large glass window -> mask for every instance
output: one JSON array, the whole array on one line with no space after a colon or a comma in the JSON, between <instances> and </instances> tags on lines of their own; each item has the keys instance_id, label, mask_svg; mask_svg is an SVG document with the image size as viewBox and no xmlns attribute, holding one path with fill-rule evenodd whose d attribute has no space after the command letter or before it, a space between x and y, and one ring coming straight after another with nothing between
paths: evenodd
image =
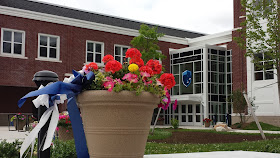
<instances>
[{"instance_id":1,"label":"large glass window","mask_svg":"<svg viewBox=\"0 0 280 158\"><path fill-rule=\"evenodd\" d=\"M25 45L24 47L25 41L25 33L24 31L9 29L2 28L1 31L1 55L5 56L16 57L24 57L24 51Z\"/></svg>"},{"instance_id":2,"label":"large glass window","mask_svg":"<svg viewBox=\"0 0 280 158\"><path fill-rule=\"evenodd\" d=\"M59 36L49 35L43 34L39 34L38 38L39 42L38 46L39 46L38 54L38 58L40 59L55 60L59 60L59 43L60 39Z\"/></svg>"},{"instance_id":3,"label":"large glass window","mask_svg":"<svg viewBox=\"0 0 280 158\"><path fill-rule=\"evenodd\" d=\"M265 80L274 79L274 75L273 60L269 60L269 57L264 55L264 53L259 53L254 56L259 62L256 64L254 64L254 68L255 80Z\"/></svg>"},{"instance_id":4,"label":"large glass window","mask_svg":"<svg viewBox=\"0 0 280 158\"><path fill-rule=\"evenodd\" d=\"M203 49L197 49L197 50L181 52L182 53L177 53L173 54L170 56L171 60L171 71L173 74L175 78L176 84L172 89L172 95L176 95L193 94L202 93L203 86L202 88L203 77L202 68L203 68L202 64L202 55ZM187 70L188 70L192 72L192 79L191 84L187 87L183 84L182 79L182 73Z\"/></svg>"},{"instance_id":5,"label":"large glass window","mask_svg":"<svg viewBox=\"0 0 280 158\"><path fill-rule=\"evenodd\" d=\"M86 56L86 61L87 63L91 62L95 62L96 63L100 66L104 65L102 63L102 59L104 55L104 43L91 41L87 41L87 45L85 46L87 46L86 51L87 49Z\"/></svg>"},{"instance_id":6,"label":"large glass window","mask_svg":"<svg viewBox=\"0 0 280 158\"><path fill-rule=\"evenodd\" d=\"M126 52L129 48L129 46L127 46L115 45L114 51L115 49L114 54L114 56L115 60L116 60L123 64L123 62L127 62L125 57L126 53L125 55Z\"/></svg>"}]
</instances>

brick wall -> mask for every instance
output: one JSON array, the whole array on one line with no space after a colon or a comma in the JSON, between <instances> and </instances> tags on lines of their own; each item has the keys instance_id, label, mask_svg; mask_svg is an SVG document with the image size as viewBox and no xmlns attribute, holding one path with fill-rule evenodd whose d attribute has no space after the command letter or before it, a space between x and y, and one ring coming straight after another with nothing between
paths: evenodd
<instances>
[{"instance_id":1,"label":"brick wall","mask_svg":"<svg viewBox=\"0 0 280 158\"><path fill-rule=\"evenodd\" d=\"M240 49L236 42L233 40L229 46L232 50L232 56L233 80L233 90L235 90L239 88L243 85L243 88L247 89L247 74L246 63L246 59L244 56L246 52L245 50ZM246 14L241 9L241 7L240 0L234 0L234 28L238 28L240 27L240 23L245 19L243 18L239 17ZM232 38L240 36L240 32L237 31L233 31L232 34Z\"/></svg>"},{"instance_id":2,"label":"brick wall","mask_svg":"<svg viewBox=\"0 0 280 158\"><path fill-rule=\"evenodd\" d=\"M57 24L10 16L0 15L0 28L7 28L25 31L25 55L29 59L20 59L5 57L0 57L0 85L9 86L32 87L36 87L32 81L33 76L37 71L46 70L55 71L58 75L60 80L63 80L65 73L71 73L72 69L80 70L85 62L86 54L86 40L104 42L104 53L114 55L114 44L125 45L131 45L129 44L133 37L129 36L92 30ZM62 63L57 62L41 61L36 60L38 52L38 33L41 33L60 36L60 59ZM169 48L183 48L187 46L174 43L164 42L159 42L160 49L167 58L163 62L168 73L169 71Z\"/></svg>"}]
</instances>

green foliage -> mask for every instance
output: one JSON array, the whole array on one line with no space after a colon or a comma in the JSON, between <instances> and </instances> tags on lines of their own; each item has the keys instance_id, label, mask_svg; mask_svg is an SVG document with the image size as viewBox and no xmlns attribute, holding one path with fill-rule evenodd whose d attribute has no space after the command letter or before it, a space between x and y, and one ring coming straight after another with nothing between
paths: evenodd
<instances>
[{"instance_id":1,"label":"green foliage","mask_svg":"<svg viewBox=\"0 0 280 158\"><path fill-rule=\"evenodd\" d=\"M280 153L280 139L276 139L272 140L266 140L251 142L247 141L239 143L235 143L217 144L176 144L156 143L147 143L146 146L145 154L161 154L180 153L184 153L201 152L222 151L241 151L239 150L246 151L269 152L274 153Z\"/></svg>"},{"instance_id":2,"label":"green foliage","mask_svg":"<svg viewBox=\"0 0 280 158\"><path fill-rule=\"evenodd\" d=\"M62 141L61 141L57 139L53 142L53 147L51 151L51 158L77 158L75 147L75 143L74 140L64 141L66 142Z\"/></svg>"},{"instance_id":3,"label":"green foliage","mask_svg":"<svg viewBox=\"0 0 280 158\"><path fill-rule=\"evenodd\" d=\"M245 121L245 113L247 108L247 104L242 92L241 89L238 89L233 91L231 97L230 95L229 100L232 100L233 104L233 108L234 112L238 113L240 117L240 123L244 123Z\"/></svg>"},{"instance_id":4,"label":"green foliage","mask_svg":"<svg viewBox=\"0 0 280 158\"><path fill-rule=\"evenodd\" d=\"M280 127L279 127L269 124L261 122L260 123L260 124L263 130L274 131L280 131ZM249 125L243 128L245 130L258 130L258 128L255 122L251 122Z\"/></svg>"},{"instance_id":5,"label":"green foliage","mask_svg":"<svg viewBox=\"0 0 280 158\"><path fill-rule=\"evenodd\" d=\"M150 59L162 59L166 58L166 56L159 52L156 51L160 50L159 46L157 45L158 41L158 38L162 37L165 35L161 33L157 33L157 27L151 27L151 29L148 25L142 24L140 27L139 31L140 35L136 37L135 36L131 42L130 42L133 46L133 47L138 49L142 54L142 57L141 57L145 63Z\"/></svg>"},{"instance_id":6,"label":"green foliage","mask_svg":"<svg viewBox=\"0 0 280 158\"><path fill-rule=\"evenodd\" d=\"M17 140L14 142L10 143L6 142L6 140L2 141L1 140L0 147L0 157L3 158L18 158L19 156L19 152L21 144L22 143Z\"/></svg>"},{"instance_id":7,"label":"green foliage","mask_svg":"<svg viewBox=\"0 0 280 158\"><path fill-rule=\"evenodd\" d=\"M280 80L280 66L279 68L280 54L280 3L274 0L262 0L264 1L254 0L251 1L247 0L242 0L241 3L246 14L246 19L241 24L242 29L239 31L241 36L233 38L242 49L246 50L245 56L249 56L253 60L251 60L254 64L256 69L264 70L268 69L277 68L278 83ZM280 89L280 84L278 84L278 92ZM264 54L264 56L260 56L260 54ZM272 73L271 71L266 73Z\"/></svg>"},{"instance_id":8,"label":"green foliage","mask_svg":"<svg viewBox=\"0 0 280 158\"><path fill-rule=\"evenodd\" d=\"M179 125L179 121L175 118L172 118L171 120L171 124L174 129L178 129Z\"/></svg>"},{"instance_id":9,"label":"green foliage","mask_svg":"<svg viewBox=\"0 0 280 158\"><path fill-rule=\"evenodd\" d=\"M172 132L168 131L164 129L160 129L156 128L154 131L153 135L149 134L148 139L150 140L161 139L165 139L172 136Z\"/></svg>"}]
</instances>

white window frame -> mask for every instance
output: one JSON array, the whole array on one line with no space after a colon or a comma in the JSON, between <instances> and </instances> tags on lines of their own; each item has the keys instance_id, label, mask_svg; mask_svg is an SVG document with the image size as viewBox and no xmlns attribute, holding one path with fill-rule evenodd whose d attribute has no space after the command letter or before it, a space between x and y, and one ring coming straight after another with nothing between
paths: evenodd
<instances>
[{"instance_id":1,"label":"white window frame","mask_svg":"<svg viewBox=\"0 0 280 158\"><path fill-rule=\"evenodd\" d=\"M116 57L117 56L119 56L121 60L120 63L123 64L123 56L124 58L123 53L123 48L125 48L129 49L131 47L129 46L116 44L114 46L114 59L116 60L115 56ZM121 47L121 51L120 55L116 55L116 47Z\"/></svg>"},{"instance_id":2,"label":"white window frame","mask_svg":"<svg viewBox=\"0 0 280 158\"><path fill-rule=\"evenodd\" d=\"M275 70L274 65L272 69L266 70L263 68L260 70L255 70L255 64L253 63L252 62L254 70L253 73L254 77L254 81L259 81L274 80L275 79L275 75L274 74L275 74ZM273 75L273 79L266 79L266 76L265 76L267 72L268 71L273 71ZM259 80L256 80L256 73L259 73L257 72L261 72L263 76L263 79ZM264 57L265 59L264 54L262 51L261 55L262 53L262 60L258 62L261 63L264 65L266 62L265 60L264 62ZM271 59L270 61L272 61Z\"/></svg>"},{"instance_id":3,"label":"white window frame","mask_svg":"<svg viewBox=\"0 0 280 158\"><path fill-rule=\"evenodd\" d=\"M0 56L5 57L19 58L23 59L27 59L29 58L25 57L25 31L13 29L3 28L1 28L1 49ZM4 31L8 31L12 32L11 43L10 41L11 45L11 53L4 53ZM22 43L16 42L14 42L14 32L22 33ZM18 44L16 43L21 44L22 44L21 54L14 54L14 44Z\"/></svg>"},{"instance_id":4,"label":"white window frame","mask_svg":"<svg viewBox=\"0 0 280 158\"><path fill-rule=\"evenodd\" d=\"M87 48L88 50L87 45L88 41L89 43L93 43L94 44L93 47L93 52L90 53L93 53L93 63L94 61L97 65L102 67L103 65L104 67L104 62L103 64L102 60L104 56L104 43L102 42L87 40L86 41L86 50L85 54L86 52L85 59L85 64L88 64L92 62L88 62L87 59L87 51L88 53ZM95 52L96 54L95 49L95 45L97 44L101 44L101 63L96 63L95 56Z\"/></svg>"},{"instance_id":5,"label":"white window frame","mask_svg":"<svg viewBox=\"0 0 280 158\"><path fill-rule=\"evenodd\" d=\"M55 62L63 62L60 59L60 36L52 35L48 34L38 33L38 49L37 58L34 59L37 60L46 61ZM40 36L47 36L47 57L41 57L40 54ZM49 53L51 46L50 48L50 44L49 41L50 37L57 38L56 51L56 58L51 58L49 57L50 53L50 51Z\"/></svg>"},{"instance_id":6,"label":"white window frame","mask_svg":"<svg viewBox=\"0 0 280 158\"><path fill-rule=\"evenodd\" d=\"M158 60L161 65L162 63L162 59L160 57L159 60ZM160 50L156 50L156 52L158 52L162 54L162 51ZM155 56L153 59L155 60Z\"/></svg>"}]
</instances>

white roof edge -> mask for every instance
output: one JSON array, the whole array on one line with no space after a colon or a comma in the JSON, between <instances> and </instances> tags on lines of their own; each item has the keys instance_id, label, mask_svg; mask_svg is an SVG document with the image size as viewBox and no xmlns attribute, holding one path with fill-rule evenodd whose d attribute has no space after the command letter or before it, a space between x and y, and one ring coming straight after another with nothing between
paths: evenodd
<instances>
[{"instance_id":1,"label":"white roof edge","mask_svg":"<svg viewBox=\"0 0 280 158\"><path fill-rule=\"evenodd\" d=\"M87 10L73 7L65 6L66 5L57 4L49 2L47 2L39 0L28 0L28 1L40 3L54 6L61 7L69 9L77 10L78 11L82 11L84 12L96 14L100 15L107 16L115 18L119 18L120 19L132 21L136 22L143 23L151 25L163 27L167 28L174 29L182 31L187 31L193 33L208 35L208 34L201 32L188 30L174 27L158 24L147 22L142 21L128 18L117 16L109 14L101 13ZM191 39L190 37L189 39Z\"/></svg>"},{"instance_id":2,"label":"white roof edge","mask_svg":"<svg viewBox=\"0 0 280 158\"><path fill-rule=\"evenodd\" d=\"M189 47L178 49L171 49L170 47L169 51L169 55L177 53L185 52L186 51L190 51L198 49L206 48L215 49L223 51L226 51L227 49L223 47L214 45L205 44L203 45L199 45L191 47Z\"/></svg>"},{"instance_id":3,"label":"white roof edge","mask_svg":"<svg viewBox=\"0 0 280 158\"><path fill-rule=\"evenodd\" d=\"M198 42L212 39L225 37L233 35L232 34L232 30L228 30L230 31L225 31L220 33L212 34L204 36L191 39L187 39L189 44L195 43Z\"/></svg>"},{"instance_id":4,"label":"white roof edge","mask_svg":"<svg viewBox=\"0 0 280 158\"><path fill-rule=\"evenodd\" d=\"M70 18L54 15L43 13L36 12L27 10L10 7L2 6L0 6L0 14L13 16L18 17L47 22L72 26L89 29L96 30L113 33L124 35L133 36L137 36L139 35L138 30L120 27L109 25L98 23L92 22L76 19ZM184 38L177 37L168 35L164 35L166 36L159 38L159 41L162 41L174 43L186 45L188 45L188 41Z\"/></svg>"}]
</instances>

